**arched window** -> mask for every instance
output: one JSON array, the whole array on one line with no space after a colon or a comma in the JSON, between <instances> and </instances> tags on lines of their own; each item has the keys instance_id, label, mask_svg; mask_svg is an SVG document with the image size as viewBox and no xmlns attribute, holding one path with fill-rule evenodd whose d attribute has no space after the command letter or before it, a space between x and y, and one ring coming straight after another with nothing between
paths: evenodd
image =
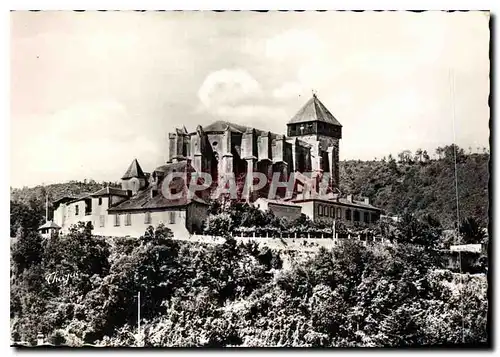
<instances>
[{"instance_id":1,"label":"arched window","mask_svg":"<svg viewBox=\"0 0 500 357\"><path fill-rule=\"evenodd\" d=\"M337 208L337 218L340 219L341 219L341 208L339 208L341 207Z\"/></svg>"},{"instance_id":2,"label":"arched window","mask_svg":"<svg viewBox=\"0 0 500 357\"><path fill-rule=\"evenodd\" d=\"M349 209L348 208L345 212L345 214L346 220L351 221L351 210Z\"/></svg>"},{"instance_id":3,"label":"arched window","mask_svg":"<svg viewBox=\"0 0 500 357\"><path fill-rule=\"evenodd\" d=\"M125 225L127 226L131 226L131 214L129 213L127 213L125 217Z\"/></svg>"}]
</instances>

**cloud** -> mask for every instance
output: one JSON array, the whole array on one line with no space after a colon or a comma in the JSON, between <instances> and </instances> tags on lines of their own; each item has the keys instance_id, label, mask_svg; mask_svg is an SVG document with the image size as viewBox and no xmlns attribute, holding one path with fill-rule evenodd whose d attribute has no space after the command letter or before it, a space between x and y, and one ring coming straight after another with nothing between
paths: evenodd
<instances>
[{"instance_id":1,"label":"cloud","mask_svg":"<svg viewBox=\"0 0 500 357\"><path fill-rule=\"evenodd\" d=\"M57 182L64 176L68 179L99 178L115 181L120 179L115 173L124 171L132 159L137 157L147 172L154 165L160 151L156 144L144 136L134 118L128 115L127 108L113 100L80 102L55 112L51 115L38 117L36 121L45 123L36 127L23 125L23 120L13 122L11 179L19 184L25 184ZM27 121L35 122L33 117Z\"/></svg>"},{"instance_id":2,"label":"cloud","mask_svg":"<svg viewBox=\"0 0 500 357\"><path fill-rule=\"evenodd\" d=\"M264 91L258 81L251 76L248 72L242 69L222 69L211 73L204 80L198 92L201 106L197 112L207 112L216 117L223 117L236 122L251 118L268 118L278 114L283 114L281 109L267 103L264 95Z\"/></svg>"},{"instance_id":3,"label":"cloud","mask_svg":"<svg viewBox=\"0 0 500 357\"><path fill-rule=\"evenodd\" d=\"M222 69L211 73L206 77L198 91L198 97L206 109L216 109L221 106L234 105L259 97L262 93L260 85L248 72L242 69Z\"/></svg>"},{"instance_id":4,"label":"cloud","mask_svg":"<svg viewBox=\"0 0 500 357\"><path fill-rule=\"evenodd\" d=\"M271 96L266 96L266 91L255 78L253 78L245 69L223 69L210 73L204 80L198 92L198 96L200 100L201 104L198 108L197 113L208 113L213 120L220 118L245 125L251 125L255 127L264 128L280 132L284 129L282 124L274 125L276 123L287 118L287 113L283 107L274 102Z\"/></svg>"},{"instance_id":5,"label":"cloud","mask_svg":"<svg viewBox=\"0 0 500 357\"><path fill-rule=\"evenodd\" d=\"M117 179L136 155L145 170L156 164L151 158L167 152L166 133L185 123L188 129L222 119L280 132L285 131L287 122L311 95L311 89L316 90L320 99L344 126L342 158L368 158L397 151L418 140L420 145L431 139L428 149L451 142L448 69L455 69L457 140L465 146L488 143L489 38L488 15L484 13L356 13L342 12L266 13L264 27L261 14L235 13L228 16L205 14L110 12L105 13L39 12L13 13L11 49L11 134L12 172L17 180L14 185L90 177L97 179Z\"/></svg>"}]
</instances>

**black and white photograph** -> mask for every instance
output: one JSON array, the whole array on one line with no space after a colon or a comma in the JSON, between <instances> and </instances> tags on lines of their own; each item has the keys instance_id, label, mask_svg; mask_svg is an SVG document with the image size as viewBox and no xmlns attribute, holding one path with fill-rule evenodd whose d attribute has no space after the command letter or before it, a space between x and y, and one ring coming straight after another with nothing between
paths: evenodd
<instances>
[{"instance_id":1,"label":"black and white photograph","mask_svg":"<svg viewBox=\"0 0 500 357\"><path fill-rule=\"evenodd\" d=\"M490 253L491 219L490 105L492 14L486 11L55 11L10 11L10 134L10 346L17 349L144 348L348 348L491 348Z\"/></svg>"}]
</instances>

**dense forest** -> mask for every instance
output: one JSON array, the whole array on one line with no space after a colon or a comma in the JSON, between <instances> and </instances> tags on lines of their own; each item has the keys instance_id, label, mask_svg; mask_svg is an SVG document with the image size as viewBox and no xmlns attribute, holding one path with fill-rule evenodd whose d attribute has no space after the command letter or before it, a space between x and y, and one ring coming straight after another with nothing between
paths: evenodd
<instances>
[{"instance_id":1,"label":"dense forest","mask_svg":"<svg viewBox=\"0 0 500 357\"><path fill-rule=\"evenodd\" d=\"M52 343L77 346L92 344L111 346L200 346L206 347L239 346L364 347L472 344L483 345L488 343L488 257L484 254L470 262L466 273L452 272L443 262L441 251L457 240L445 232L456 220L456 205L454 180L456 155L461 223L456 232L462 243L488 243L489 238L484 229L488 221L489 153L464 154L464 150L446 147L439 151L439 157L432 159L425 153L411 155L405 152L396 160L391 157L369 162L349 161L340 163L342 191L370 197L373 203L389 214L398 214L401 219L397 222L388 220L371 229L391 240L391 244L362 244L358 241L347 240L330 250L322 249L307 257L293 261L289 269L282 268L286 253L259 247L256 243L238 244L230 236L230 231L258 226L271 231L280 229L315 230L324 228L302 216L290 222L246 205L233 205L227 208L213 202L205 229L207 233L227 236L225 244L215 245L174 240L170 230L165 226L149 227L140 239L119 238L103 239L92 235L92 226L81 223L64 236L42 239L36 230L44 218L45 194L51 199L94 191L110 183L77 182L11 190L11 237L11 289L11 339L34 344L40 332ZM141 334L137 334L138 292L140 292Z\"/></svg>"},{"instance_id":2,"label":"dense forest","mask_svg":"<svg viewBox=\"0 0 500 357\"><path fill-rule=\"evenodd\" d=\"M256 243L240 244L229 238L222 245L196 244L171 239L173 233L166 227L149 228L140 239L121 238L109 241L92 236L92 226L81 223L66 236L42 240L39 235L27 230L13 243L11 265L11 339L35 343L38 332L44 334L51 343L78 346L89 344L112 346L177 346L190 347L255 346L347 347L406 346L468 344L479 345L488 343L487 318L488 305L487 294L488 285L485 275L458 274L441 268L434 251L416 241L405 243L403 232L401 242L394 245L363 245L356 241L347 241L331 250L321 249L314 256L294 263L290 269L282 270L280 253L261 248ZM137 332L138 292L140 292L141 334Z\"/></svg>"},{"instance_id":3,"label":"dense forest","mask_svg":"<svg viewBox=\"0 0 500 357\"><path fill-rule=\"evenodd\" d=\"M457 205L455 179L455 154L454 145L436 149L436 159L430 159L429 154L418 151L413 155L408 151L403 151L396 160L390 154L387 158L371 161L344 161L340 163L340 186L342 192L369 197L374 205L384 210L387 214L400 215L407 211L421 217L428 214L439 221L447 228L454 228L457 221ZM488 227L489 193L489 163L490 157L487 152L466 154L463 149L456 147L456 166L458 193L458 205L460 221L468 217L474 217L484 227Z\"/></svg>"}]
</instances>

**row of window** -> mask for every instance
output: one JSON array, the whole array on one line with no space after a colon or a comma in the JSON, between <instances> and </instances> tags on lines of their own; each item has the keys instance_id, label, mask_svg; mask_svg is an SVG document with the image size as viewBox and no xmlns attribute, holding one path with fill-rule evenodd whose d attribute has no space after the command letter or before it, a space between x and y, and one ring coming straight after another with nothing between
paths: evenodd
<instances>
[{"instance_id":1,"label":"row of window","mask_svg":"<svg viewBox=\"0 0 500 357\"><path fill-rule=\"evenodd\" d=\"M341 208L336 208L332 206L318 204L317 209L317 213L319 217L328 217L342 219ZM359 222L361 220L361 216L360 212L356 209L353 213L350 209L346 209L345 214L345 220L350 221L353 219L355 222ZM368 212L364 212L363 219L364 223L370 223L370 215ZM374 213L372 216L372 221L376 221L376 216Z\"/></svg>"},{"instance_id":2,"label":"row of window","mask_svg":"<svg viewBox=\"0 0 500 357\"><path fill-rule=\"evenodd\" d=\"M114 226L117 227L121 225L121 215L115 213L114 218ZM124 221L125 226L130 226L132 225L131 218L132 217L130 213L124 214L125 218L125 223ZM175 213L177 212L168 212L169 216L168 224L175 224L176 219L175 218ZM144 220L144 224L151 224L152 221L150 212L145 212ZM100 223L100 227L104 227L105 225L105 216L101 215L99 218Z\"/></svg>"},{"instance_id":3,"label":"row of window","mask_svg":"<svg viewBox=\"0 0 500 357\"><path fill-rule=\"evenodd\" d=\"M77 204L73 207L75 207L75 215L78 216L79 214L79 204ZM86 207L86 214L90 214L91 208L92 207L87 207L87 204ZM99 197L98 200L98 205L101 206L102 204L102 197ZM71 209L71 205L68 209L68 211L69 213Z\"/></svg>"},{"instance_id":4,"label":"row of window","mask_svg":"<svg viewBox=\"0 0 500 357\"><path fill-rule=\"evenodd\" d=\"M328 217L341 219L341 209L339 208L335 209L335 207L331 206L323 205L319 204L318 207L318 216L323 217ZM336 216L335 214L336 211Z\"/></svg>"}]
</instances>

